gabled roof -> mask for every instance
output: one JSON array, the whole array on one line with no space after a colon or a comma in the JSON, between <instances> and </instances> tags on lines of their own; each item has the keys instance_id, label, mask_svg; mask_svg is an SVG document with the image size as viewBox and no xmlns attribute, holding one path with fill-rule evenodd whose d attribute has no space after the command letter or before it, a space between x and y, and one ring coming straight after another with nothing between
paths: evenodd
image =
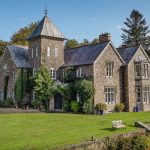
<instances>
[{"instance_id":1,"label":"gabled roof","mask_svg":"<svg viewBox=\"0 0 150 150\"><path fill-rule=\"evenodd\" d=\"M51 22L46 14L44 17L37 26L33 32L28 38L29 39L39 36L43 35L44 36L55 37L63 39L65 38L64 36L58 29L54 24L52 21Z\"/></svg>"},{"instance_id":2,"label":"gabled roof","mask_svg":"<svg viewBox=\"0 0 150 150\"><path fill-rule=\"evenodd\" d=\"M28 60L28 51L27 47L12 45L7 45L7 47L15 64L18 68L30 68L30 66Z\"/></svg>"},{"instance_id":3,"label":"gabled roof","mask_svg":"<svg viewBox=\"0 0 150 150\"><path fill-rule=\"evenodd\" d=\"M107 42L101 43L89 45L79 47L67 50L64 51L64 62L63 66L69 66L86 65L93 64L96 59L101 53L107 45L108 45L109 41Z\"/></svg>"},{"instance_id":4,"label":"gabled roof","mask_svg":"<svg viewBox=\"0 0 150 150\"><path fill-rule=\"evenodd\" d=\"M125 64L128 64L132 59L139 48L139 46L137 47L125 47L119 48L117 49L123 60L124 60Z\"/></svg>"}]
</instances>

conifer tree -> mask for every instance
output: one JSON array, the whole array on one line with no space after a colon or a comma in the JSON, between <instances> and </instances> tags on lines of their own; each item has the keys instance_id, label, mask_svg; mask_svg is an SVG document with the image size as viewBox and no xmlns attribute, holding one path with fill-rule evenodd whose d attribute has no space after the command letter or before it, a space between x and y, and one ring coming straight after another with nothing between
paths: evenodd
<instances>
[{"instance_id":1,"label":"conifer tree","mask_svg":"<svg viewBox=\"0 0 150 150\"><path fill-rule=\"evenodd\" d=\"M124 44L129 46L142 45L145 49L146 51L149 48L150 44L150 39L148 35L150 31L149 29L149 25L146 24L146 21L144 17L143 19L143 15L137 10L133 10L131 13L129 18L126 18L126 21L124 23L126 27L124 28L122 28L123 34L121 35L123 43Z\"/></svg>"}]
</instances>

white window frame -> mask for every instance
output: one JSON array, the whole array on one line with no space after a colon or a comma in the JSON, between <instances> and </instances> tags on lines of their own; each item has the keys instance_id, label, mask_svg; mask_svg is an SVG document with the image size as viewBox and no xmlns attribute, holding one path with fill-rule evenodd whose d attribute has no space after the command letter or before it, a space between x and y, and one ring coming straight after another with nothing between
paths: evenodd
<instances>
[{"instance_id":1,"label":"white window frame","mask_svg":"<svg viewBox=\"0 0 150 150\"><path fill-rule=\"evenodd\" d=\"M32 48L31 52L32 50L32 59L34 56L34 49Z\"/></svg>"},{"instance_id":2,"label":"white window frame","mask_svg":"<svg viewBox=\"0 0 150 150\"><path fill-rule=\"evenodd\" d=\"M4 64L3 67L4 70L7 70L8 68L7 64Z\"/></svg>"},{"instance_id":3,"label":"white window frame","mask_svg":"<svg viewBox=\"0 0 150 150\"><path fill-rule=\"evenodd\" d=\"M112 77L113 75L113 61L109 61L107 62L106 63L106 76L108 77Z\"/></svg>"},{"instance_id":4,"label":"white window frame","mask_svg":"<svg viewBox=\"0 0 150 150\"><path fill-rule=\"evenodd\" d=\"M47 57L50 57L51 55L51 48L49 47L47 47Z\"/></svg>"},{"instance_id":5,"label":"white window frame","mask_svg":"<svg viewBox=\"0 0 150 150\"><path fill-rule=\"evenodd\" d=\"M56 70L53 68L51 68L50 71L51 79L55 80L56 78Z\"/></svg>"},{"instance_id":6,"label":"white window frame","mask_svg":"<svg viewBox=\"0 0 150 150\"><path fill-rule=\"evenodd\" d=\"M143 65L143 69L144 79L148 79L149 77L149 68L148 63L144 63Z\"/></svg>"},{"instance_id":7,"label":"white window frame","mask_svg":"<svg viewBox=\"0 0 150 150\"><path fill-rule=\"evenodd\" d=\"M137 103L141 103L142 101L142 90L141 86L137 86L135 87L136 101Z\"/></svg>"},{"instance_id":8,"label":"white window frame","mask_svg":"<svg viewBox=\"0 0 150 150\"><path fill-rule=\"evenodd\" d=\"M105 87L104 91L105 89L104 93L105 91L105 100L106 104L109 104L116 103L116 87Z\"/></svg>"},{"instance_id":9,"label":"white window frame","mask_svg":"<svg viewBox=\"0 0 150 150\"><path fill-rule=\"evenodd\" d=\"M150 87L148 86L144 86L143 89L143 103L150 103Z\"/></svg>"},{"instance_id":10,"label":"white window frame","mask_svg":"<svg viewBox=\"0 0 150 150\"><path fill-rule=\"evenodd\" d=\"M83 76L82 74L82 70L84 69L80 68L77 68L76 73L76 77L80 77L79 78Z\"/></svg>"},{"instance_id":11,"label":"white window frame","mask_svg":"<svg viewBox=\"0 0 150 150\"><path fill-rule=\"evenodd\" d=\"M55 57L58 57L58 48L55 48Z\"/></svg>"},{"instance_id":12,"label":"white window frame","mask_svg":"<svg viewBox=\"0 0 150 150\"><path fill-rule=\"evenodd\" d=\"M40 48L36 47L36 58L38 58L38 49Z\"/></svg>"}]
</instances>

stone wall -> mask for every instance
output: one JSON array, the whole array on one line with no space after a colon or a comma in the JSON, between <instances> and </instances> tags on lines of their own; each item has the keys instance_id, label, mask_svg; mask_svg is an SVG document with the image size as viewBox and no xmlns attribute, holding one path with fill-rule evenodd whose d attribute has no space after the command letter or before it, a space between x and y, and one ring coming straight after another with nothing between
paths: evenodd
<instances>
[{"instance_id":1,"label":"stone wall","mask_svg":"<svg viewBox=\"0 0 150 150\"><path fill-rule=\"evenodd\" d=\"M11 57L11 55L8 49L6 49L2 58L2 60L0 66L0 91L3 92L4 92L5 77L7 77L5 76L9 77L8 84L7 92L7 96L10 97L14 98L14 93L15 85L14 74L16 79L16 77L17 77L20 71L21 70L18 70Z\"/></svg>"},{"instance_id":2,"label":"stone wall","mask_svg":"<svg viewBox=\"0 0 150 150\"><path fill-rule=\"evenodd\" d=\"M119 139L123 137L125 138L128 137L133 137L137 135L143 135L147 134L145 130L139 130L139 131L127 133L125 134L114 135L109 137L107 137L100 139L91 141L87 141L82 143L78 145L73 145L69 147L58 149L56 150L106 150L108 146L110 143L114 143Z\"/></svg>"},{"instance_id":3,"label":"stone wall","mask_svg":"<svg viewBox=\"0 0 150 150\"><path fill-rule=\"evenodd\" d=\"M122 99L122 72L121 68L122 62L116 53L111 45L109 45L102 53L97 59L94 64L94 81L95 91L94 102L95 106L96 104L101 102L102 103L106 103L105 100L105 96L104 89L107 85L109 87L111 86L116 88L116 103L120 103ZM113 69L113 76L111 77L107 77L106 74L106 62L108 62L109 61L113 61L114 64ZM113 109L115 104L111 104L113 103L109 104L108 105L108 111L114 110Z\"/></svg>"}]
</instances>

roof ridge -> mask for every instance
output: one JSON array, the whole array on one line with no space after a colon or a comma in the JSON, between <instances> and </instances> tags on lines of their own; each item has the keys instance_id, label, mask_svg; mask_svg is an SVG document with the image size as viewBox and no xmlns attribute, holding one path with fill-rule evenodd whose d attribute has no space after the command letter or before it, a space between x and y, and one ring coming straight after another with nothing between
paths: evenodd
<instances>
[{"instance_id":1,"label":"roof ridge","mask_svg":"<svg viewBox=\"0 0 150 150\"><path fill-rule=\"evenodd\" d=\"M96 45L104 43L109 43L111 41L106 41L102 42L94 43L84 45L80 45L76 47L67 49L65 49L65 51L69 51L70 50L79 48L83 47Z\"/></svg>"}]
</instances>

